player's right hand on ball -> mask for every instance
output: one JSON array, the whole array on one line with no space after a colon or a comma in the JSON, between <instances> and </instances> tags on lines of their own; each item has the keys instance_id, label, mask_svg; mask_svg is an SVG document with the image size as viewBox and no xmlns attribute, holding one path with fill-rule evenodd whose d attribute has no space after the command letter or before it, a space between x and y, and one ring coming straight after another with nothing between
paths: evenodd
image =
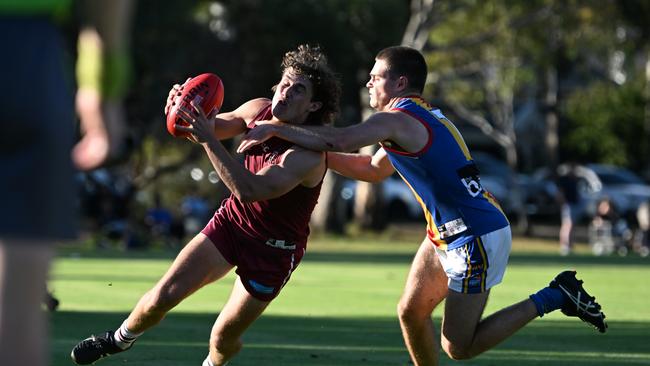
<instances>
[{"instance_id":1,"label":"player's right hand on ball","mask_svg":"<svg viewBox=\"0 0 650 366\"><path fill-rule=\"evenodd\" d=\"M174 84L169 92L168 96L164 110L164 114L167 115L169 111L175 104L176 98L181 95L181 93L185 85L191 78L188 78L182 85L178 84Z\"/></svg>"}]
</instances>

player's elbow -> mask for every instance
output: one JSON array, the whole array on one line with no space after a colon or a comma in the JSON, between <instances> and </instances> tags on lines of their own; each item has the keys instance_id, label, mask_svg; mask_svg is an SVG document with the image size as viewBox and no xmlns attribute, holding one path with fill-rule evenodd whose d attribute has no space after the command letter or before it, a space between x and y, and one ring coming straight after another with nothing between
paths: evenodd
<instances>
[{"instance_id":1,"label":"player's elbow","mask_svg":"<svg viewBox=\"0 0 650 366\"><path fill-rule=\"evenodd\" d=\"M248 186L246 187L242 187L234 192L233 193L238 200L243 203L250 203L268 199L272 198L265 186L257 186L257 189L253 186Z\"/></svg>"},{"instance_id":2,"label":"player's elbow","mask_svg":"<svg viewBox=\"0 0 650 366\"><path fill-rule=\"evenodd\" d=\"M351 139L348 138L347 135L340 135L338 136L331 136L324 138L321 142L322 145L321 148L324 151L339 152L349 152L353 151L357 149L352 143Z\"/></svg>"},{"instance_id":3,"label":"player's elbow","mask_svg":"<svg viewBox=\"0 0 650 366\"><path fill-rule=\"evenodd\" d=\"M330 144L334 147L330 150L332 151L343 152L350 152L354 151L358 149L358 146L354 145L351 140L349 140L346 138L340 138L335 141L331 141Z\"/></svg>"},{"instance_id":4,"label":"player's elbow","mask_svg":"<svg viewBox=\"0 0 650 366\"><path fill-rule=\"evenodd\" d=\"M379 183L383 181L387 178L392 174L392 171L383 170L378 167L374 165L370 165L370 166L367 171L365 181L372 183Z\"/></svg>"},{"instance_id":5,"label":"player's elbow","mask_svg":"<svg viewBox=\"0 0 650 366\"><path fill-rule=\"evenodd\" d=\"M233 194L240 202L245 203L250 203L259 200L253 193L248 190L239 190L231 192L233 193Z\"/></svg>"},{"instance_id":6,"label":"player's elbow","mask_svg":"<svg viewBox=\"0 0 650 366\"><path fill-rule=\"evenodd\" d=\"M379 183L383 181L386 177L379 174L373 173L371 173L367 175L365 181L371 183Z\"/></svg>"},{"instance_id":7,"label":"player's elbow","mask_svg":"<svg viewBox=\"0 0 650 366\"><path fill-rule=\"evenodd\" d=\"M249 203L257 201L259 199L255 193L255 191L251 185L241 184L236 186L231 189L232 194L242 203Z\"/></svg>"}]
</instances>

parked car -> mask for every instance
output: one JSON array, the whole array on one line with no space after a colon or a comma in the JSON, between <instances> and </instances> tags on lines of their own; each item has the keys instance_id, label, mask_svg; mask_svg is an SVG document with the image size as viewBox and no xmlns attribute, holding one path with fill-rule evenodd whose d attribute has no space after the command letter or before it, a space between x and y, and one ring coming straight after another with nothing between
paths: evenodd
<instances>
[{"instance_id":1,"label":"parked car","mask_svg":"<svg viewBox=\"0 0 650 366\"><path fill-rule=\"evenodd\" d=\"M581 203L578 208L578 222L587 223L594 215L598 202L605 197L609 198L620 215L630 220L634 225L636 212L640 204L650 200L650 186L634 173L624 168L611 165L598 164L577 165L576 173L579 178L578 188L581 199ZM559 221L560 215L560 206L557 197L557 191L556 181L558 177L565 175L568 171L568 166L563 164L557 167L557 171L554 175L548 168L542 168L538 170L526 181L522 185L525 189L525 200L527 212L531 221L548 220Z\"/></svg>"},{"instance_id":2,"label":"parked car","mask_svg":"<svg viewBox=\"0 0 650 366\"><path fill-rule=\"evenodd\" d=\"M387 219L392 222L415 221L423 218L423 212L421 206L408 186L396 172L383 182L383 196L387 209L388 215ZM346 179L343 184L340 194L340 198L344 200L347 208L348 214L351 218L353 210L355 193L357 184L357 180Z\"/></svg>"},{"instance_id":3,"label":"parked car","mask_svg":"<svg viewBox=\"0 0 650 366\"><path fill-rule=\"evenodd\" d=\"M601 183L601 190L592 192L587 208L588 213L593 215L598 201L605 196L609 197L621 216L631 221L636 221L636 214L637 210L641 204L650 200L650 185L637 175L629 170L617 166L600 164L588 164L587 168L591 169L598 177Z\"/></svg>"}]
</instances>

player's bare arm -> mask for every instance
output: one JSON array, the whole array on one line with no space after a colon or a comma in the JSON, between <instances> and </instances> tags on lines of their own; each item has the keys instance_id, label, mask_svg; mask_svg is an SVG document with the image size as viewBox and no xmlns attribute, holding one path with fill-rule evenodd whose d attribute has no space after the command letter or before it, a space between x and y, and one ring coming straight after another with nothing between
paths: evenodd
<instances>
[{"instance_id":1,"label":"player's bare arm","mask_svg":"<svg viewBox=\"0 0 650 366\"><path fill-rule=\"evenodd\" d=\"M354 179L374 183L381 181L393 174L394 169L387 156L385 151L381 148L372 156L364 154L329 152L327 161L328 167L339 174Z\"/></svg>"},{"instance_id":2,"label":"player's bare arm","mask_svg":"<svg viewBox=\"0 0 650 366\"><path fill-rule=\"evenodd\" d=\"M203 111L196 105L192 103L198 116L194 117L184 110L179 110L179 116L189 123L190 127L178 125L180 131L191 133L198 142L202 144L213 166L226 186L241 202L251 202L279 197L299 185L314 186L320 179L324 173L324 154L303 149L291 149L284 153L279 164L267 167L254 174L245 168L233 158L218 139L211 133L212 125Z\"/></svg>"},{"instance_id":3,"label":"player's bare arm","mask_svg":"<svg viewBox=\"0 0 650 366\"><path fill-rule=\"evenodd\" d=\"M224 140L245 133L247 124L254 119L261 109L267 106L270 102L270 100L266 98L257 98L248 101L233 111L221 113L217 114L214 118L214 126L215 136L220 140Z\"/></svg>"},{"instance_id":4,"label":"player's bare arm","mask_svg":"<svg viewBox=\"0 0 650 366\"><path fill-rule=\"evenodd\" d=\"M274 136L287 140L309 149L320 151L329 151L348 152L383 141L390 140L396 143L409 152L416 152L426 145L428 138L428 132L424 126L412 117L399 111L377 112L364 122L344 128L337 128L325 126L313 126L291 125L275 121L266 121L259 123L259 128L245 137L238 148L239 153Z\"/></svg>"}]
</instances>

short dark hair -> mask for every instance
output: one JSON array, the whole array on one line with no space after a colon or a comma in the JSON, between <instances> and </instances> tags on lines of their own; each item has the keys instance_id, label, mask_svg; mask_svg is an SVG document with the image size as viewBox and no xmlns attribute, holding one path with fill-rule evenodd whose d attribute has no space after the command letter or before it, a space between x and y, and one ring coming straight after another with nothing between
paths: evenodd
<instances>
[{"instance_id":1,"label":"short dark hair","mask_svg":"<svg viewBox=\"0 0 650 366\"><path fill-rule=\"evenodd\" d=\"M389 76L395 79L405 75L408 80L408 88L419 93L423 93L427 75L427 64L422 54L417 50L409 47L401 46L392 46L382 50L376 55L376 60L382 60L386 62L388 69Z\"/></svg>"},{"instance_id":2,"label":"short dark hair","mask_svg":"<svg viewBox=\"0 0 650 366\"><path fill-rule=\"evenodd\" d=\"M296 50L285 53L281 64L283 73L289 68L298 75L307 77L311 82L313 86L313 101L321 102L322 106L316 111L311 113L305 124L327 124L332 123L340 111L339 106L341 91L340 81L336 75L329 66L325 55L319 46L311 46L307 44L299 46ZM278 86L276 85L273 90Z\"/></svg>"}]
</instances>

